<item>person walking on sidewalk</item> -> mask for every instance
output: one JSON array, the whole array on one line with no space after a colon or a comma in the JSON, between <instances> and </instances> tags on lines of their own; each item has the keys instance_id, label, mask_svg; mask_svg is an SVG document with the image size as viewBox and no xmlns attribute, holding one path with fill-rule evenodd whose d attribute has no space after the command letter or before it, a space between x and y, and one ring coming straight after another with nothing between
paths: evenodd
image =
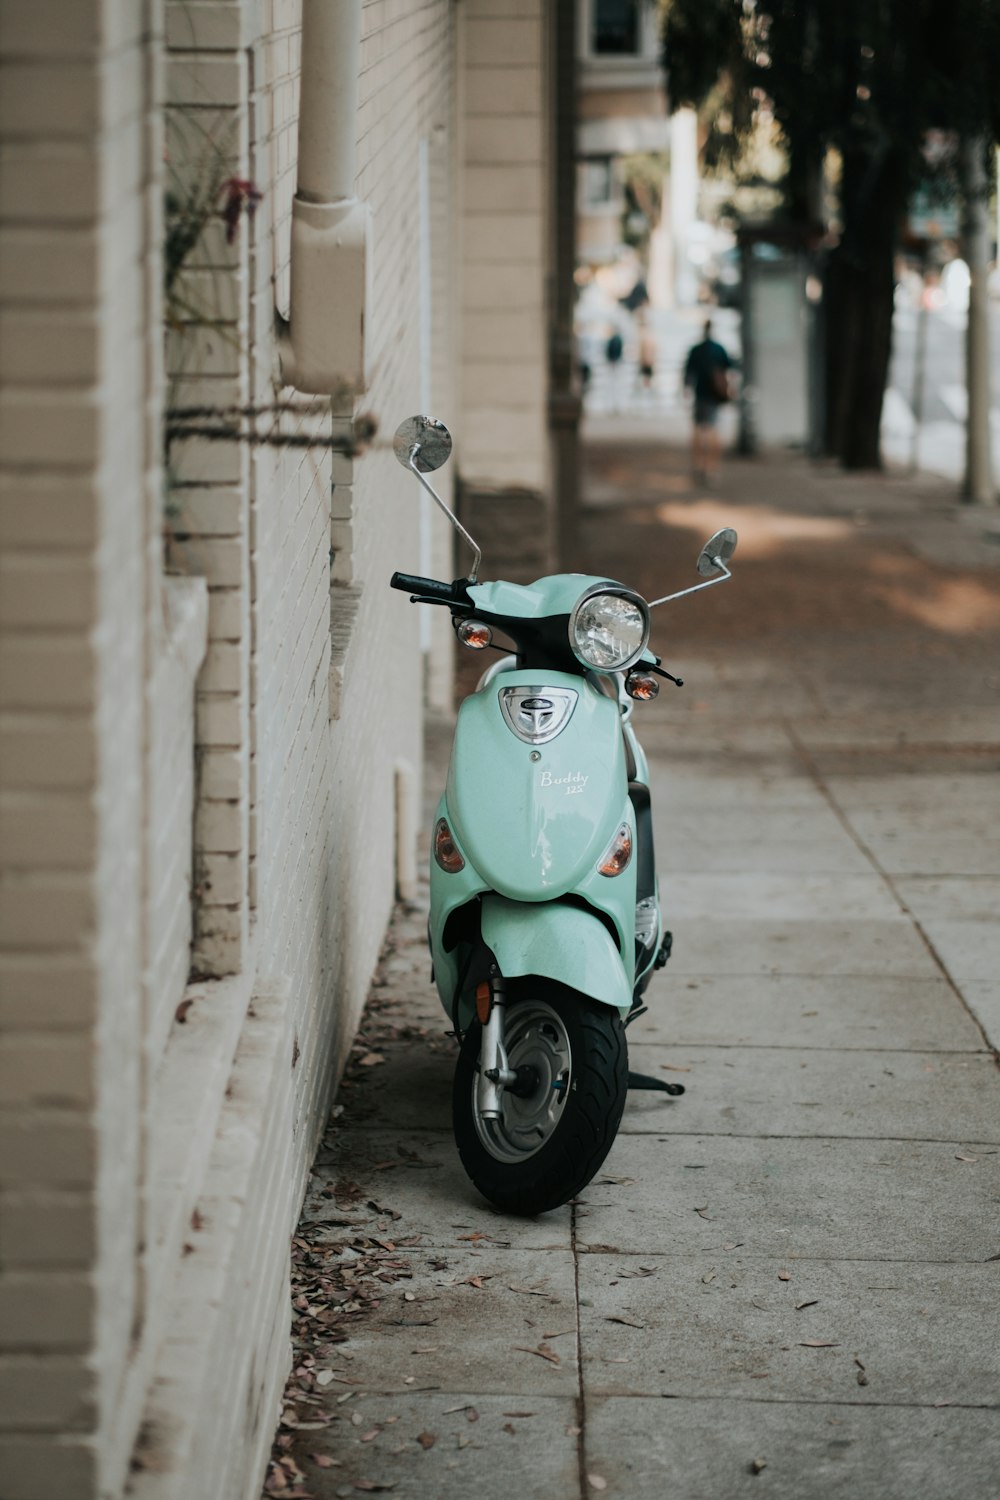
<instances>
[{"instance_id":1,"label":"person walking on sidewalk","mask_svg":"<svg viewBox=\"0 0 1000 1500\"><path fill-rule=\"evenodd\" d=\"M689 350L684 369L684 386L693 393L692 430L692 468L696 481L710 480L717 474L721 464L721 440L718 428L719 407L729 400L729 372L734 364L725 348L712 338L712 322L706 319L703 329L703 339Z\"/></svg>"}]
</instances>

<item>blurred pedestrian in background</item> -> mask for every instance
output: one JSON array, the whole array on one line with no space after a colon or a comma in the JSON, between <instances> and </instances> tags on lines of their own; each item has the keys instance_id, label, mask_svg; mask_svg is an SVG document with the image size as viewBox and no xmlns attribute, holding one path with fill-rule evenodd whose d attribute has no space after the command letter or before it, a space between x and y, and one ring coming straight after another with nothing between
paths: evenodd
<instances>
[{"instance_id":1,"label":"blurred pedestrian in background","mask_svg":"<svg viewBox=\"0 0 1000 1500\"><path fill-rule=\"evenodd\" d=\"M718 415L720 407L731 399L729 372L734 364L725 348L712 338L712 322L706 319L703 329L703 339L689 349L684 370L684 385L693 395L692 424L692 471L697 482L704 482L716 476L721 466L721 439L718 429Z\"/></svg>"},{"instance_id":2,"label":"blurred pedestrian in background","mask_svg":"<svg viewBox=\"0 0 1000 1500\"><path fill-rule=\"evenodd\" d=\"M638 315L639 332L638 351L638 375L640 390L652 394L657 350L656 340L646 312L644 308Z\"/></svg>"},{"instance_id":3,"label":"blurred pedestrian in background","mask_svg":"<svg viewBox=\"0 0 1000 1500\"><path fill-rule=\"evenodd\" d=\"M608 381L609 409L613 412L618 412L621 408L621 364L625 350L624 339L618 327L613 326L605 345L605 357L608 369Z\"/></svg>"}]
</instances>

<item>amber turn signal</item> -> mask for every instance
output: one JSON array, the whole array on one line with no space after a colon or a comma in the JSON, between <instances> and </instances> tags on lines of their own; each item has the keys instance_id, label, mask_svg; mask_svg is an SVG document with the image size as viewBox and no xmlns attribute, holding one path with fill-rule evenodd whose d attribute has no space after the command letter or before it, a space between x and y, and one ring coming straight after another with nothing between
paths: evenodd
<instances>
[{"instance_id":1,"label":"amber turn signal","mask_svg":"<svg viewBox=\"0 0 1000 1500\"><path fill-rule=\"evenodd\" d=\"M471 619L460 622L456 627L456 634L461 642L472 649L483 649L492 643L493 635L492 629L486 624L480 621Z\"/></svg>"},{"instance_id":2,"label":"amber turn signal","mask_svg":"<svg viewBox=\"0 0 1000 1500\"><path fill-rule=\"evenodd\" d=\"M625 870L630 862L632 851L632 835L630 827L627 823L622 823L597 868L600 874L610 877L617 876Z\"/></svg>"},{"instance_id":3,"label":"amber turn signal","mask_svg":"<svg viewBox=\"0 0 1000 1500\"><path fill-rule=\"evenodd\" d=\"M625 689L627 694L634 699L642 701L649 701L657 696L659 689L658 681L652 673L634 671L629 673L625 681Z\"/></svg>"},{"instance_id":4,"label":"amber turn signal","mask_svg":"<svg viewBox=\"0 0 1000 1500\"><path fill-rule=\"evenodd\" d=\"M456 845L446 820L442 818L436 823L434 839L434 857L439 867L447 873L457 873L464 868L465 862Z\"/></svg>"}]
</instances>

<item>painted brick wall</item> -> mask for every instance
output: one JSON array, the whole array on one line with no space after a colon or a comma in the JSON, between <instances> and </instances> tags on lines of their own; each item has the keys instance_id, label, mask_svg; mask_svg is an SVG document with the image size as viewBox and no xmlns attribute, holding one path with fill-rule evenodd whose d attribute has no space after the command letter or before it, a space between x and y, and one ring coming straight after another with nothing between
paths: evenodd
<instances>
[{"instance_id":1,"label":"painted brick wall","mask_svg":"<svg viewBox=\"0 0 1000 1500\"><path fill-rule=\"evenodd\" d=\"M440 610L425 621L387 582L394 567L452 576L452 532L391 455L391 434L401 419L425 408L451 424L468 472L486 484L544 484L544 411L532 384L543 365L541 6L528 1L370 0L363 8L356 191L372 208L371 385L360 404L379 424L372 446L354 460L316 448L175 438L164 461L162 414L296 400L280 383L273 310L287 308L289 221L295 176L300 0L2 0L0 7L0 780L0 1027L0 1492L9 1500L134 1496L139 1500L256 1494L288 1360L287 1250L315 1140L362 1005L394 895L398 779L420 806L422 699L449 701L451 632ZM208 186L215 205L225 177L254 181L264 196L230 241L211 215L165 300L163 193ZM352 412L317 410L256 418L259 431L342 433ZM460 98L462 48L475 75Z\"/></svg>"},{"instance_id":2,"label":"painted brick wall","mask_svg":"<svg viewBox=\"0 0 1000 1500\"><path fill-rule=\"evenodd\" d=\"M2 172L0 176L0 477L2 505L3 637L0 647L2 864L0 1146L0 1381L3 1385L0 1490L10 1497L98 1493L120 1479L142 1399L125 1377L142 1328L143 1102L150 1082L146 1043L159 990L179 1000L186 977L190 835L183 824L192 802L191 692L204 613L197 584L180 598L160 588L159 265L160 132L153 45L158 7L113 0L10 2L0 12ZM163 707L174 704L173 735L153 754L148 686L156 679ZM151 948L146 915L156 910L174 951ZM164 822L154 829L152 794L164 799Z\"/></svg>"}]
</instances>

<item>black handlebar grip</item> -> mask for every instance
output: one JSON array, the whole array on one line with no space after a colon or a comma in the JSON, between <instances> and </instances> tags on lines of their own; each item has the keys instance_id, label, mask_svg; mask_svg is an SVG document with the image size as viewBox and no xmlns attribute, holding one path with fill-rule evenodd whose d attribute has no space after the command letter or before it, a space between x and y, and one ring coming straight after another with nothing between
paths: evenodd
<instances>
[{"instance_id":1,"label":"black handlebar grip","mask_svg":"<svg viewBox=\"0 0 1000 1500\"><path fill-rule=\"evenodd\" d=\"M434 599L450 603L461 602L455 585L424 577L397 572L391 576L390 587L426 598Z\"/></svg>"}]
</instances>

